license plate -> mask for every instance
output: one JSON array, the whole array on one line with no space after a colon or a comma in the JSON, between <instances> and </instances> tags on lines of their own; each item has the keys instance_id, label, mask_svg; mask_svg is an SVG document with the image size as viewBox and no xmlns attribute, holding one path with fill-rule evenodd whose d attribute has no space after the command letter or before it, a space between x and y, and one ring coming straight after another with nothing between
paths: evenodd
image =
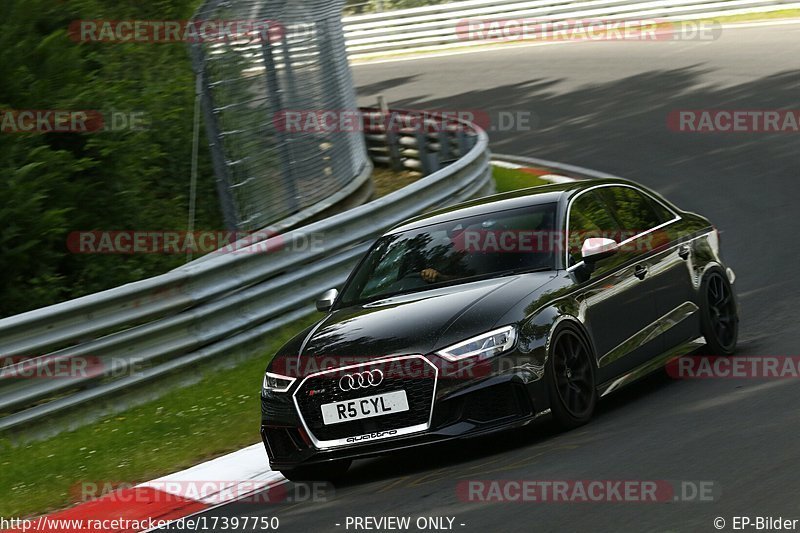
<instances>
[{"instance_id":1,"label":"license plate","mask_svg":"<svg viewBox=\"0 0 800 533\"><path fill-rule=\"evenodd\" d=\"M321 405L324 425L328 425L405 411L409 410L406 392L402 390L398 391Z\"/></svg>"}]
</instances>

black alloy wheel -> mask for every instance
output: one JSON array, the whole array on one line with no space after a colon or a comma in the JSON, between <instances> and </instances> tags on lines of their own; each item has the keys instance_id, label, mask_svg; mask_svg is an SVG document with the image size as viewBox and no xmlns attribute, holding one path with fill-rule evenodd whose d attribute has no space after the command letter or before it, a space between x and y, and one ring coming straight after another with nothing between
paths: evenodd
<instances>
[{"instance_id":1,"label":"black alloy wheel","mask_svg":"<svg viewBox=\"0 0 800 533\"><path fill-rule=\"evenodd\" d=\"M702 293L704 307L702 315L702 325L704 337L712 355L730 355L734 353L738 337L738 318L737 307L731 286L726 276L718 270L712 270L703 281Z\"/></svg>"},{"instance_id":2,"label":"black alloy wheel","mask_svg":"<svg viewBox=\"0 0 800 533\"><path fill-rule=\"evenodd\" d=\"M551 347L549 363L551 410L557 423L566 428L573 428L589 422L597 401L597 395L595 383L595 366L590 349L580 334L571 326L561 328L555 335Z\"/></svg>"}]
</instances>

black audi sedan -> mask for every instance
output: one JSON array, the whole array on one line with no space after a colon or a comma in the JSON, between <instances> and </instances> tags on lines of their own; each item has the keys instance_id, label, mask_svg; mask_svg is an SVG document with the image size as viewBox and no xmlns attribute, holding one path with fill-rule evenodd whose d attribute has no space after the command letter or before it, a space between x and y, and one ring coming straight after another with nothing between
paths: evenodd
<instances>
[{"instance_id":1,"label":"black audi sedan","mask_svg":"<svg viewBox=\"0 0 800 533\"><path fill-rule=\"evenodd\" d=\"M738 317L733 271L721 261L719 233L705 217L679 209L654 192L622 179L572 181L495 195L422 215L394 227L376 241L339 291L331 288L316 303L326 316L284 345L270 362L263 380L261 433L272 467L293 480L334 478L344 474L352 460L449 439L471 437L525 425L547 414L565 429L587 423L601 397L705 344L708 354L731 355L737 343Z\"/></svg>"}]
</instances>

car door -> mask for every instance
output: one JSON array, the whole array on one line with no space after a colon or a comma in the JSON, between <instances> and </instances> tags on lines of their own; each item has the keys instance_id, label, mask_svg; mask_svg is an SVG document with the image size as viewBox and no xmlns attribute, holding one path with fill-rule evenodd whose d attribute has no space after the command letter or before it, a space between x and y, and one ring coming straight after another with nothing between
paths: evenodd
<instances>
[{"instance_id":1,"label":"car door","mask_svg":"<svg viewBox=\"0 0 800 533\"><path fill-rule=\"evenodd\" d=\"M602 191L624 230L641 233L641 243L643 250L649 257L652 296L655 300L661 322L660 333L664 350L676 346L697 336L698 324L697 306L693 302L691 255L691 243L679 239L681 233L675 228L680 216L671 209L646 193L630 187L611 187Z\"/></svg>"},{"instance_id":2,"label":"car door","mask_svg":"<svg viewBox=\"0 0 800 533\"><path fill-rule=\"evenodd\" d=\"M683 305L687 300L690 284L684 258L684 250L679 244L671 242L674 237L667 229L669 225L677 219L677 215L638 189L628 186L611 186L598 191L609 206L622 230L621 247L637 255L641 282L637 288L645 293L654 303L656 312L653 320L639 336L649 344L648 348L630 355L631 362L638 365L659 354L675 343L666 336L682 335L685 324L682 319L693 310ZM677 331L673 329L676 324L682 324Z\"/></svg>"},{"instance_id":3,"label":"car door","mask_svg":"<svg viewBox=\"0 0 800 533\"><path fill-rule=\"evenodd\" d=\"M596 262L590 274L581 265L581 245L586 238L599 236L612 238L619 243L623 240L623 231L612 210L600 194L601 187L587 190L573 200L568 211L568 263L581 289L577 296L585 324L594 340L599 364L598 378L601 383L636 367L638 362L654 356L660 351L653 338L657 331L658 318L656 304L648 290L651 280L647 277L651 266L646 256L638 250L636 237L631 240L614 255Z\"/></svg>"}]
</instances>

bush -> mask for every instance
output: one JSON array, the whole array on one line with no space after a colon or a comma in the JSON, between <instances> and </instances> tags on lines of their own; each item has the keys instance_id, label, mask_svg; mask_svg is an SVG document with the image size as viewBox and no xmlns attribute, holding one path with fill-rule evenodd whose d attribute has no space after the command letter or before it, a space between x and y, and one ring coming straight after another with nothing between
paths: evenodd
<instances>
[{"instance_id":1,"label":"bush","mask_svg":"<svg viewBox=\"0 0 800 533\"><path fill-rule=\"evenodd\" d=\"M200 0L111 1L77 0L56 3L51 0L4 0L4 16L0 21L0 62L4 78L0 88L0 109L99 110L108 118L112 112L141 113L147 124L139 131L105 131L93 133L0 133L0 272L0 316L11 315L161 273L182 263L185 257L175 255L78 255L69 253L66 243L69 232L84 230L182 230L187 224L195 84L186 43L77 43L68 37L69 22L80 19L147 20L189 19ZM197 228L222 229L208 150L200 149ZM205 143L205 133L201 131L201 148Z\"/></svg>"}]
</instances>

